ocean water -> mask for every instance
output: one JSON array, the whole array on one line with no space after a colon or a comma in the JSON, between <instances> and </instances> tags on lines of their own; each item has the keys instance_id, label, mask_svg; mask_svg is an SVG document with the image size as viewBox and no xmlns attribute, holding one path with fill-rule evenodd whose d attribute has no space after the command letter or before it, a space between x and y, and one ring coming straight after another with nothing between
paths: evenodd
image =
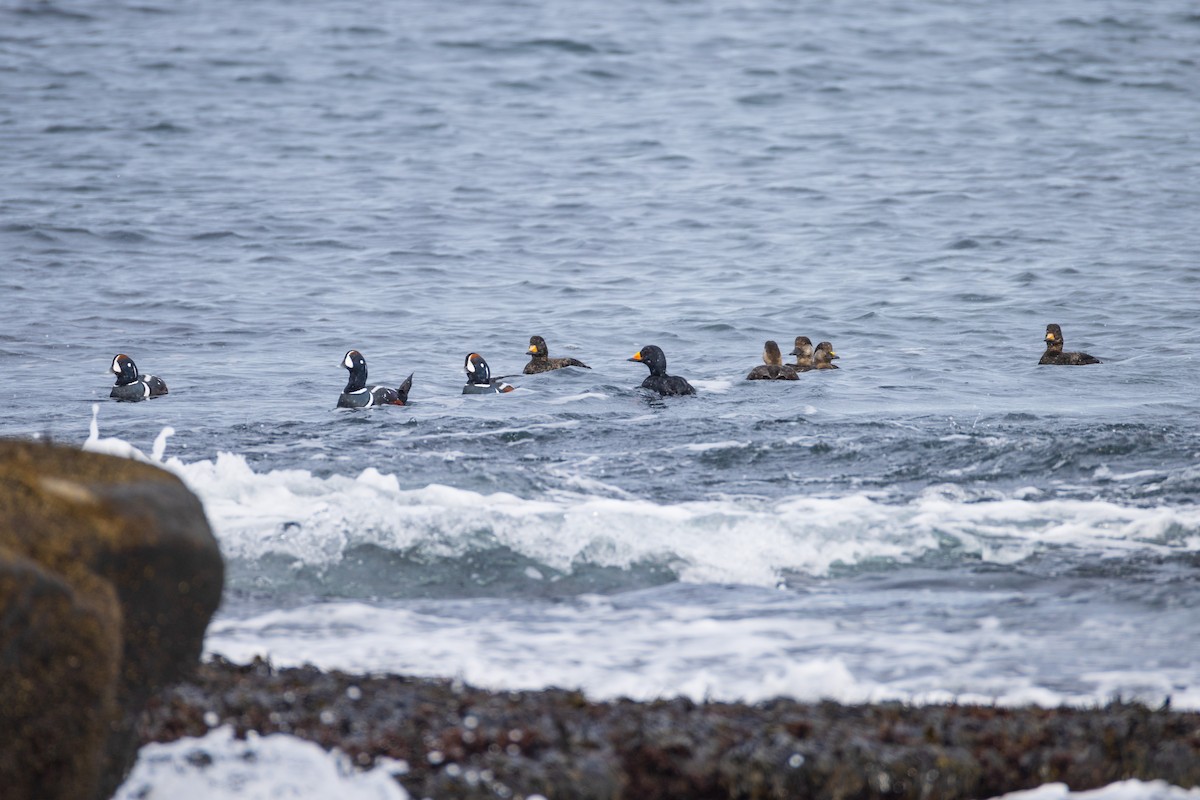
<instances>
[{"instance_id":1,"label":"ocean water","mask_svg":"<svg viewBox=\"0 0 1200 800\"><path fill-rule=\"evenodd\" d=\"M1186 0L866 2L523 0L442 3L18 0L0 5L0 369L6 377L0 435L42 437L161 460L202 497L230 567L225 602L207 637L209 652L346 669L454 676L495 688L580 687L591 696L943 701L1088 705L1119 697L1200 709L1200 324L1200 159L1200 13ZM841 368L786 383L744 382L769 337L785 347L798 335L834 342ZM335 411L349 347L365 353L372 381L394 385L415 372L410 407ZM108 365L119 351L168 382L170 396L140 405L110 402ZM625 359L653 342L698 396L655 400L637 389L647 370ZM462 397L463 357L476 350L520 388L504 397ZM1081 368L1037 367L1047 322L1105 363ZM593 368L521 377L530 334Z\"/></svg>"}]
</instances>

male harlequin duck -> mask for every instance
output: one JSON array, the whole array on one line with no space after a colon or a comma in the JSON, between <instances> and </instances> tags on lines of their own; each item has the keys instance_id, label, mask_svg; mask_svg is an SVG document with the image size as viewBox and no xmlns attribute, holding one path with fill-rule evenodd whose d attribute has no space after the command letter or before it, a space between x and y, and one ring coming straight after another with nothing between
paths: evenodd
<instances>
[{"instance_id":1,"label":"male harlequin duck","mask_svg":"<svg viewBox=\"0 0 1200 800\"><path fill-rule=\"evenodd\" d=\"M814 349L811 340L806 336L796 336L794 343L794 349L789 354L797 357L796 362L792 366L796 372L808 371L814 368L813 361L813 357Z\"/></svg>"},{"instance_id":2,"label":"male harlequin duck","mask_svg":"<svg viewBox=\"0 0 1200 800\"><path fill-rule=\"evenodd\" d=\"M1078 352L1063 352L1064 342L1061 327L1057 324L1048 324L1044 340L1046 344L1046 349L1039 361L1039 365L1081 365L1102 363L1100 360L1086 353Z\"/></svg>"},{"instance_id":3,"label":"male harlequin duck","mask_svg":"<svg viewBox=\"0 0 1200 800\"><path fill-rule=\"evenodd\" d=\"M490 368L482 356L476 353L469 353L465 359L464 366L467 376L467 383L463 386L462 394L494 394L505 393L514 391L514 387L497 378L492 378L490 374Z\"/></svg>"},{"instance_id":4,"label":"male harlequin duck","mask_svg":"<svg viewBox=\"0 0 1200 800\"><path fill-rule=\"evenodd\" d=\"M832 360L840 358L833 350L831 343L827 341L823 341L817 345L813 355L813 369L822 370L835 369L839 369L838 365L833 364Z\"/></svg>"},{"instance_id":5,"label":"male harlequin duck","mask_svg":"<svg viewBox=\"0 0 1200 800\"><path fill-rule=\"evenodd\" d=\"M768 339L765 343L762 356L764 364L756 367L746 376L746 380L798 380L797 373L792 366L783 364L781 352L776 342Z\"/></svg>"},{"instance_id":6,"label":"male harlequin duck","mask_svg":"<svg viewBox=\"0 0 1200 800\"><path fill-rule=\"evenodd\" d=\"M646 345L640 351L627 360L644 363L650 369L650 375L641 383L641 388L649 389L665 396L678 395L695 395L695 390L683 377L667 375L666 370L667 363L665 355L659 347L654 345Z\"/></svg>"},{"instance_id":7,"label":"male harlequin duck","mask_svg":"<svg viewBox=\"0 0 1200 800\"><path fill-rule=\"evenodd\" d=\"M542 336L531 336L528 351L530 355L530 361L524 367L523 374L536 374L572 366L590 369L587 365L576 359L568 357L564 358L549 358L546 343Z\"/></svg>"},{"instance_id":8,"label":"male harlequin duck","mask_svg":"<svg viewBox=\"0 0 1200 800\"><path fill-rule=\"evenodd\" d=\"M117 377L109 397L122 401L139 401L168 394L168 388L163 380L153 375L141 375L132 359L124 354L119 354L114 357L110 369Z\"/></svg>"},{"instance_id":9,"label":"male harlequin duck","mask_svg":"<svg viewBox=\"0 0 1200 800\"><path fill-rule=\"evenodd\" d=\"M367 387L366 383L368 374L365 359L358 350L348 350L342 361L342 366L349 371L349 381L338 399L337 408L363 408L387 405L406 405L412 382L412 374L396 389L384 386L375 386Z\"/></svg>"}]
</instances>

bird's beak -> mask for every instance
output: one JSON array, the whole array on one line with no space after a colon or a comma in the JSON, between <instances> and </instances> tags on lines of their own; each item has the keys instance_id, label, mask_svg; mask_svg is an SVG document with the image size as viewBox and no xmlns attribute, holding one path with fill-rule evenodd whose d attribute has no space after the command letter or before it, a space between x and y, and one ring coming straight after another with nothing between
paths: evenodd
<instances>
[{"instance_id":1,"label":"bird's beak","mask_svg":"<svg viewBox=\"0 0 1200 800\"><path fill-rule=\"evenodd\" d=\"M830 351L829 355L831 359L839 359L840 357L834 351Z\"/></svg>"},{"instance_id":2,"label":"bird's beak","mask_svg":"<svg viewBox=\"0 0 1200 800\"><path fill-rule=\"evenodd\" d=\"M639 352L634 354L631 358L627 359L628 361L641 362L642 360L641 354L639 350Z\"/></svg>"},{"instance_id":3,"label":"bird's beak","mask_svg":"<svg viewBox=\"0 0 1200 800\"><path fill-rule=\"evenodd\" d=\"M794 350L789 352L789 355L796 356L800 356L800 352L796 349L792 349Z\"/></svg>"},{"instance_id":4,"label":"bird's beak","mask_svg":"<svg viewBox=\"0 0 1200 800\"><path fill-rule=\"evenodd\" d=\"M1045 341L1049 342L1053 342L1056 338L1054 332L1047 332L1045 336Z\"/></svg>"},{"instance_id":5,"label":"bird's beak","mask_svg":"<svg viewBox=\"0 0 1200 800\"><path fill-rule=\"evenodd\" d=\"M532 353L536 353L537 351L537 346L535 345L530 345L528 349L528 352Z\"/></svg>"}]
</instances>

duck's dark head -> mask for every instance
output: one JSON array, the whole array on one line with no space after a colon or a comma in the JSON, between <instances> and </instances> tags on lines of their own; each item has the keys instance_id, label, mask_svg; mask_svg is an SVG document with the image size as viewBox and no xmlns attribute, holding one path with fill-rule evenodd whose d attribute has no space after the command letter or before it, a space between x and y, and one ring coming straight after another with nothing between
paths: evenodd
<instances>
[{"instance_id":1,"label":"duck's dark head","mask_svg":"<svg viewBox=\"0 0 1200 800\"><path fill-rule=\"evenodd\" d=\"M1048 349L1053 350L1061 351L1064 344L1061 328L1058 324L1047 324L1044 340Z\"/></svg>"},{"instance_id":2,"label":"duck's dark head","mask_svg":"<svg viewBox=\"0 0 1200 800\"><path fill-rule=\"evenodd\" d=\"M651 375L666 375L667 364L665 355L660 347L653 345L647 345L628 360L643 363L649 368Z\"/></svg>"},{"instance_id":3,"label":"duck's dark head","mask_svg":"<svg viewBox=\"0 0 1200 800\"><path fill-rule=\"evenodd\" d=\"M818 344L814 352L814 361L820 363L828 363L840 357L834 352L832 344L826 340Z\"/></svg>"},{"instance_id":4,"label":"duck's dark head","mask_svg":"<svg viewBox=\"0 0 1200 800\"><path fill-rule=\"evenodd\" d=\"M533 359L543 359L548 357L548 349L545 341L543 337L534 335L530 339L530 344L528 351Z\"/></svg>"},{"instance_id":5,"label":"duck's dark head","mask_svg":"<svg viewBox=\"0 0 1200 800\"><path fill-rule=\"evenodd\" d=\"M811 358L813 353L813 345L808 336L796 336L794 343L794 348L790 355L802 358Z\"/></svg>"},{"instance_id":6,"label":"duck's dark head","mask_svg":"<svg viewBox=\"0 0 1200 800\"><path fill-rule=\"evenodd\" d=\"M490 385L491 381L490 369L487 363L483 357L476 353L469 353L466 358L464 364L464 368L467 374L468 383L482 385Z\"/></svg>"},{"instance_id":7,"label":"duck's dark head","mask_svg":"<svg viewBox=\"0 0 1200 800\"><path fill-rule=\"evenodd\" d=\"M137 367L131 358L124 354L118 354L114 358L109 370L117 376L115 385L122 386L130 384L138 380L139 374Z\"/></svg>"},{"instance_id":8,"label":"duck's dark head","mask_svg":"<svg viewBox=\"0 0 1200 800\"><path fill-rule=\"evenodd\" d=\"M778 345L774 340L769 340L765 342L762 356L764 363L768 365L782 366L782 355Z\"/></svg>"},{"instance_id":9,"label":"duck's dark head","mask_svg":"<svg viewBox=\"0 0 1200 800\"><path fill-rule=\"evenodd\" d=\"M346 393L357 391L365 387L368 373L365 359L359 351L353 349L346 352L341 365L349 371L349 380L345 390Z\"/></svg>"}]
</instances>

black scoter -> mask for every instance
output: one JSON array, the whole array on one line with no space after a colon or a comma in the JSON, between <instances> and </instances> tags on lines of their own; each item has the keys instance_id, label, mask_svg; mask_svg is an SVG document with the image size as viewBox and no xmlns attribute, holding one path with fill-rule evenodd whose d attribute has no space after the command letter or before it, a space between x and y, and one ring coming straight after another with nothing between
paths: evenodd
<instances>
[{"instance_id":1,"label":"black scoter","mask_svg":"<svg viewBox=\"0 0 1200 800\"><path fill-rule=\"evenodd\" d=\"M833 364L832 360L840 358L834 351L831 343L827 341L823 341L817 345L813 355L813 368L819 370L840 369L837 365Z\"/></svg>"},{"instance_id":2,"label":"black scoter","mask_svg":"<svg viewBox=\"0 0 1200 800\"><path fill-rule=\"evenodd\" d=\"M1060 325L1051 323L1047 325L1045 337L1046 349L1039 361L1039 365L1081 365L1102 363L1100 360L1086 353L1078 352L1063 352L1064 342Z\"/></svg>"},{"instance_id":3,"label":"black scoter","mask_svg":"<svg viewBox=\"0 0 1200 800\"><path fill-rule=\"evenodd\" d=\"M523 369L524 374L536 374L572 366L590 369L585 363L574 358L564 357L550 358L545 340L540 336L535 336L530 337L530 345L528 349L530 360Z\"/></svg>"},{"instance_id":4,"label":"black scoter","mask_svg":"<svg viewBox=\"0 0 1200 800\"><path fill-rule=\"evenodd\" d=\"M116 381L110 393L110 397L119 401L134 402L157 397L168 394L168 388L163 380L153 375L142 375L129 355L119 354L114 357L109 370L116 375Z\"/></svg>"},{"instance_id":5,"label":"black scoter","mask_svg":"<svg viewBox=\"0 0 1200 800\"><path fill-rule=\"evenodd\" d=\"M341 365L349 371L348 383L339 397L336 407L343 408L363 408L387 405L406 405L412 384L413 374L409 375L403 383L396 389L380 385L368 387L366 383L368 374L365 359L359 351L353 349L346 352Z\"/></svg>"},{"instance_id":6,"label":"black scoter","mask_svg":"<svg viewBox=\"0 0 1200 800\"><path fill-rule=\"evenodd\" d=\"M695 390L683 377L667 375L666 370L667 363L665 355L659 347L654 345L647 345L628 360L643 363L650 369L650 375L641 383L641 388L649 389L665 396L680 395L695 395Z\"/></svg>"},{"instance_id":7,"label":"black scoter","mask_svg":"<svg viewBox=\"0 0 1200 800\"><path fill-rule=\"evenodd\" d=\"M756 367L746 376L746 380L799 380L794 367L782 364L782 355L778 345L774 340L767 340L765 344L762 356L764 364Z\"/></svg>"},{"instance_id":8,"label":"black scoter","mask_svg":"<svg viewBox=\"0 0 1200 800\"><path fill-rule=\"evenodd\" d=\"M496 394L514 391L514 387L504 382L500 378L491 378L489 366L482 356L476 353L469 353L465 359L464 366L467 377L467 383L463 386L462 394Z\"/></svg>"},{"instance_id":9,"label":"black scoter","mask_svg":"<svg viewBox=\"0 0 1200 800\"><path fill-rule=\"evenodd\" d=\"M814 349L811 340L806 336L797 336L794 341L794 349L789 354L797 357L796 362L791 365L796 372L801 372L808 371L814 368L813 361L813 355Z\"/></svg>"}]
</instances>

